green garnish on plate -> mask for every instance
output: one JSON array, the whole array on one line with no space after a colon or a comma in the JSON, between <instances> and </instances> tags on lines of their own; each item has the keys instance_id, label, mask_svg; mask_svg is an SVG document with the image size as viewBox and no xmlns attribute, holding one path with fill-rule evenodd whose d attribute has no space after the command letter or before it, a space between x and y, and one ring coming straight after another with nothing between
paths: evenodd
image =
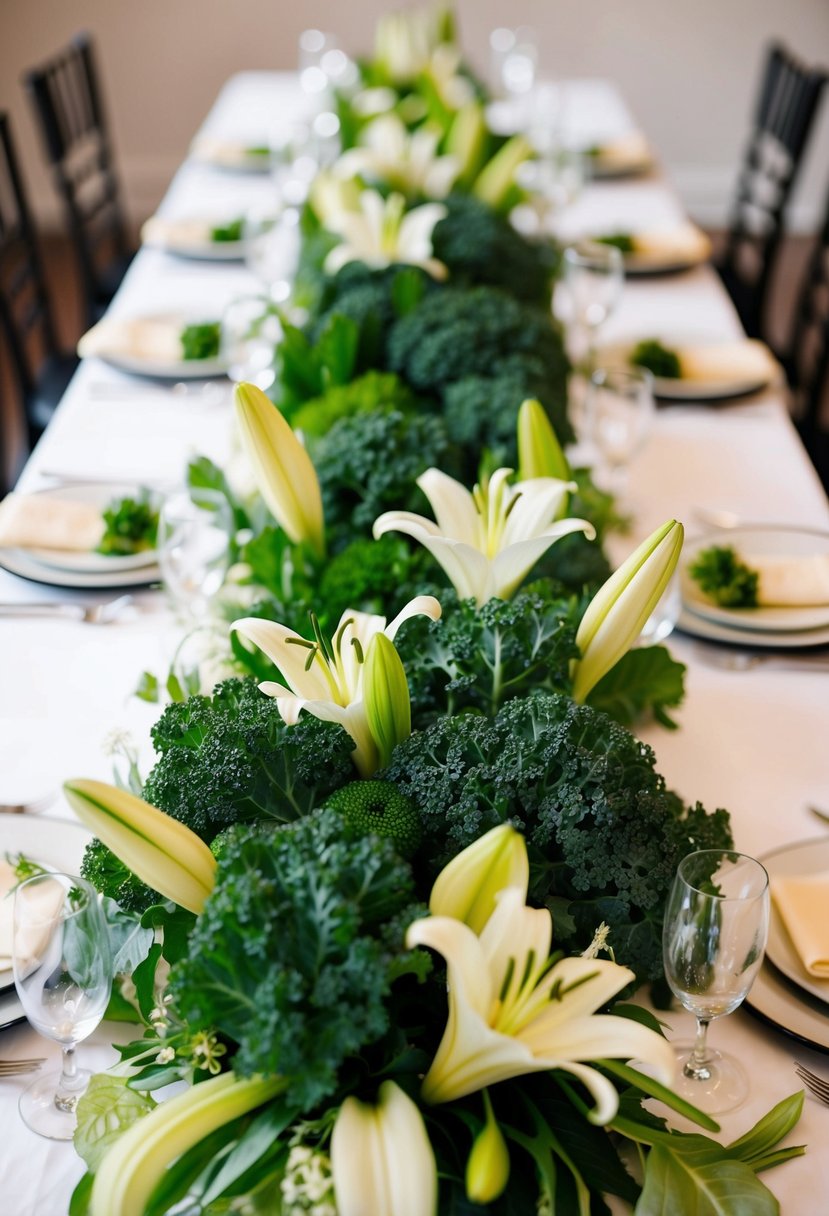
<instances>
[{"instance_id":1,"label":"green garnish on plate","mask_svg":"<svg viewBox=\"0 0 829 1216\"><path fill-rule=\"evenodd\" d=\"M209 322L198 324L188 325L181 331L181 343L184 360L203 360L218 357L220 346L220 322Z\"/></svg>"},{"instance_id":2,"label":"green garnish on plate","mask_svg":"<svg viewBox=\"0 0 829 1216\"><path fill-rule=\"evenodd\" d=\"M629 361L632 366L642 367L650 371L656 377L664 379L681 379L681 365L679 357L676 352L666 347L657 340L645 340L638 343L630 355Z\"/></svg>"},{"instance_id":3,"label":"green garnish on plate","mask_svg":"<svg viewBox=\"0 0 829 1216\"><path fill-rule=\"evenodd\" d=\"M635 240L629 233L617 233L609 235L600 236L593 238L596 243L617 248L623 254L630 254L635 252Z\"/></svg>"},{"instance_id":4,"label":"green garnish on plate","mask_svg":"<svg viewBox=\"0 0 829 1216\"><path fill-rule=\"evenodd\" d=\"M143 489L137 497L126 497L111 501L103 513L105 531L96 551L107 556L127 556L154 548L158 529L159 514L153 505L149 492Z\"/></svg>"},{"instance_id":5,"label":"green garnish on plate","mask_svg":"<svg viewBox=\"0 0 829 1216\"><path fill-rule=\"evenodd\" d=\"M700 552L689 568L690 575L713 601L721 607L734 608L757 607L758 574L743 563L732 546L713 546Z\"/></svg>"},{"instance_id":6,"label":"green garnish on plate","mask_svg":"<svg viewBox=\"0 0 829 1216\"><path fill-rule=\"evenodd\" d=\"M210 238L211 242L222 243L239 242L242 238L244 220L239 218L227 222L227 223L214 226L210 229Z\"/></svg>"},{"instance_id":7,"label":"green garnish on plate","mask_svg":"<svg viewBox=\"0 0 829 1216\"><path fill-rule=\"evenodd\" d=\"M250 157L263 158L270 156L271 150L269 146L258 145L256 146L250 146L245 149L246 155Z\"/></svg>"}]
</instances>

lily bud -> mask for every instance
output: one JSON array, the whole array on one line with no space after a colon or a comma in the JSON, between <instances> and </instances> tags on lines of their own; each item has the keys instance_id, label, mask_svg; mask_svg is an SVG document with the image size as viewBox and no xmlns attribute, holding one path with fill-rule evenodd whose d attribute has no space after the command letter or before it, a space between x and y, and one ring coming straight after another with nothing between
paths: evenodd
<instances>
[{"instance_id":1,"label":"lily bud","mask_svg":"<svg viewBox=\"0 0 829 1216\"><path fill-rule=\"evenodd\" d=\"M432 915L449 917L466 923L476 934L480 934L495 909L498 893L509 887L518 887L526 899L529 879L529 864L524 839L510 824L504 823L491 830L454 857L439 874L432 889L429 904Z\"/></svg>"},{"instance_id":2,"label":"lily bud","mask_svg":"<svg viewBox=\"0 0 829 1216\"><path fill-rule=\"evenodd\" d=\"M80 820L143 882L169 899L197 915L201 913L214 884L216 861L207 845L185 825L131 793L100 781L77 779L63 784L67 799Z\"/></svg>"},{"instance_id":3,"label":"lily bud","mask_svg":"<svg viewBox=\"0 0 829 1216\"><path fill-rule=\"evenodd\" d=\"M330 222L343 212L359 211L360 188L355 180L343 179L332 172L324 170L317 174L310 187L309 200L316 215L325 228Z\"/></svg>"},{"instance_id":4,"label":"lily bud","mask_svg":"<svg viewBox=\"0 0 829 1216\"><path fill-rule=\"evenodd\" d=\"M273 516L292 541L309 545L318 556L324 556L325 548L322 497L316 472L307 452L279 410L257 386L247 383L236 385L235 400L237 417L244 447L253 467L257 485Z\"/></svg>"},{"instance_id":5,"label":"lily bud","mask_svg":"<svg viewBox=\"0 0 829 1216\"><path fill-rule=\"evenodd\" d=\"M519 481L545 477L566 481L571 480L571 470L546 411L537 399L526 399L519 409L517 429L517 440L519 460Z\"/></svg>"},{"instance_id":6,"label":"lily bud","mask_svg":"<svg viewBox=\"0 0 829 1216\"><path fill-rule=\"evenodd\" d=\"M377 746L380 768L386 767L390 761L393 748L411 735L411 707L409 691L404 667L395 646L384 633L376 633L370 643L365 659L363 678L363 698L370 732Z\"/></svg>"},{"instance_id":7,"label":"lily bud","mask_svg":"<svg viewBox=\"0 0 829 1216\"><path fill-rule=\"evenodd\" d=\"M506 141L485 166L474 183L472 193L480 200L496 210L502 208L508 198L510 189L514 184L516 169L533 155L532 144L521 134L516 134Z\"/></svg>"},{"instance_id":8,"label":"lily bud","mask_svg":"<svg viewBox=\"0 0 829 1216\"><path fill-rule=\"evenodd\" d=\"M393 1081L386 1081L380 1086L378 1106L370 1106L351 1096L343 1102L332 1133L331 1160L338 1216L364 1216L369 1213L385 1216L435 1216L437 1209L437 1170L433 1152L419 1108Z\"/></svg>"},{"instance_id":9,"label":"lily bud","mask_svg":"<svg viewBox=\"0 0 829 1216\"><path fill-rule=\"evenodd\" d=\"M502 1194L508 1182L510 1170L510 1158L506 1142L494 1115L489 1095L484 1091L484 1101L486 1116L485 1124L475 1139L467 1163L465 1180L467 1197L472 1202L483 1205L493 1202Z\"/></svg>"},{"instance_id":10,"label":"lily bud","mask_svg":"<svg viewBox=\"0 0 829 1216\"><path fill-rule=\"evenodd\" d=\"M572 663L573 699L582 703L591 690L631 647L664 592L677 564L685 535L682 523L670 520L652 533L626 560L599 590L587 608L576 636L576 642L582 657Z\"/></svg>"}]
</instances>

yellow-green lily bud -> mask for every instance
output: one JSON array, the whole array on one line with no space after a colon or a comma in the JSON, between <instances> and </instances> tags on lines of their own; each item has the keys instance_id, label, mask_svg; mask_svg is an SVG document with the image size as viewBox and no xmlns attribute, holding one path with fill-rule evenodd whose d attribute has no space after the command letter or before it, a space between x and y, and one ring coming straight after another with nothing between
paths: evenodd
<instances>
[{"instance_id":1,"label":"yellow-green lily bud","mask_svg":"<svg viewBox=\"0 0 829 1216\"><path fill-rule=\"evenodd\" d=\"M576 642L582 656L572 664L573 696L577 702L583 702L591 690L632 646L665 590L676 567L684 538L684 530L681 523L672 519L653 532L626 560L598 591L587 608L576 635Z\"/></svg>"},{"instance_id":2,"label":"yellow-green lily bud","mask_svg":"<svg viewBox=\"0 0 829 1216\"><path fill-rule=\"evenodd\" d=\"M521 164L532 156L533 150L528 140L522 135L516 133L506 142L485 166L474 183L472 193L495 210L502 206L514 181L516 171Z\"/></svg>"},{"instance_id":3,"label":"yellow-green lily bud","mask_svg":"<svg viewBox=\"0 0 829 1216\"><path fill-rule=\"evenodd\" d=\"M214 884L216 861L207 845L185 825L130 792L100 781L76 779L63 784L67 799L80 820L143 882L169 899L197 915L201 913Z\"/></svg>"},{"instance_id":4,"label":"yellow-green lily bud","mask_svg":"<svg viewBox=\"0 0 829 1216\"><path fill-rule=\"evenodd\" d=\"M383 633L375 633L366 652L363 679L363 698L370 732L377 746L380 768L389 764L394 747L411 735L411 707L409 691L404 667L393 642Z\"/></svg>"},{"instance_id":5,"label":"yellow-green lily bud","mask_svg":"<svg viewBox=\"0 0 829 1216\"><path fill-rule=\"evenodd\" d=\"M244 448L251 462L258 487L273 516L292 541L309 545L318 556L324 556L325 548L322 500L318 478L308 453L278 409L257 386L247 383L236 385L235 396L236 412Z\"/></svg>"},{"instance_id":6,"label":"yellow-green lily bud","mask_svg":"<svg viewBox=\"0 0 829 1216\"><path fill-rule=\"evenodd\" d=\"M498 893L509 887L518 887L526 898L529 879L529 864L524 839L510 824L506 823L492 829L454 857L439 874L432 889L429 904L432 915L449 917L465 922L476 934L480 934L495 909Z\"/></svg>"},{"instance_id":7,"label":"yellow-green lily bud","mask_svg":"<svg viewBox=\"0 0 829 1216\"><path fill-rule=\"evenodd\" d=\"M353 179L342 179L329 170L322 170L314 179L309 190L309 201L317 217L323 226L327 226L328 221L344 212L352 212L359 211L360 185Z\"/></svg>"},{"instance_id":8,"label":"yellow-green lily bud","mask_svg":"<svg viewBox=\"0 0 829 1216\"><path fill-rule=\"evenodd\" d=\"M467 1163L465 1180L467 1197L472 1202L483 1205L493 1202L502 1194L508 1182L510 1170L510 1157L505 1139L495 1118L488 1093L483 1091L486 1119L484 1126L476 1137Z\"/></svg>"},{"instance_id":9,"label":"yellow-green lily bud","mask_svg":"<svg viewBox=\"0 0 829 1216\"><path fill-rule=\"evenodd\" d=\"M519 461L519 481L546 477L566 481L571 480L571 470L546 411L537 399L526 399L519 409L517 429L517 441Z\"/></svg>"}]
</instances>

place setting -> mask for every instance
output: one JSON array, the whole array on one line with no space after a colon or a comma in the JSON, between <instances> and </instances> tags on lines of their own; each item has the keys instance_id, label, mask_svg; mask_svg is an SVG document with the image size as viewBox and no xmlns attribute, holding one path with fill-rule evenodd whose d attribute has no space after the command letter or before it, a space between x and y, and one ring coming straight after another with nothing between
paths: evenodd
<instances>
[{"instance_id":1,"label":"place setting","mask_svg":"<svg viewBox=\"0 0 829 1216\"><path fill-rule=\"evenodd\" d=\"M692 269L705 263L710 259L712 248L710 238L696 225L688 221L676 225L637 230L613 230L591 233L584 238L596 244L614 247L621 253L624 272L629 277L657 276L675 274Z\"/></svg>"},{"instance_id":2,"label":"place setting","mask_svg":"<svg viewBox=\"0 0 829 1216\"><path fill-rule=\"evenodd\" d=\"M96 357L116 368L133 375L163 380L186 381L222 377L226 371L226 364L221 351L221 319L203 311L188 313L175 311L143 314L131 317L104 318L84 334L78 343L77 350L82 359Z\"/></svg>"},{"instance_id":3,"label":"place setting","mask_svg":"<svg viewBox=\"0 0 829 1216\"><path fill-rule=\"evenodd\" d=\"M745 338L732 340L716 336L685 334L644 334L640 336L602 344L600 354L603 362L629 368L644 368L652 372L655 397L664 404L704 404L715 405L751 396L780 381L782 373L779 363L766 344L758 340Z\"/></svg>"},{"instance_id":4,"label":"place setting","mask_svg":"<svg viewBox=\"0 0 829 1216\"><path fill-rule=\"evenodd\" d=\"M183 258L217 262L234 262L243 261L246 253L245 220L243 215L170 217L156 215L145 221L141 231L142 244Z\"/></svg>"}]
</instances>

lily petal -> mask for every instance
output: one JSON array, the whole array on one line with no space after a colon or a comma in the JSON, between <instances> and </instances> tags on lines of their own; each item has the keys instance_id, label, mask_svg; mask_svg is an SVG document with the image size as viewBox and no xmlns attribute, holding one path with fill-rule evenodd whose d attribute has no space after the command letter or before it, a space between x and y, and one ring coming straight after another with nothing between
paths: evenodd
<instances>
[{"instance_id":1,"label":"lily petal","mask_svg":"<svg viewBox=\"0 0 829 1216\"><path fill-rule=\"evenodd\" d=\"M416 483L426 496L434 513L438 528L441 533L473 546L480 547L482 534L481 519L472 495L463 485L436 468L430 468L417 478Z\"/></svg>"},{"instance_id":2,"label":"lily petal","mask_svg":"<svg viewBox=\"0 0 829 1216\"><path fill-rule=\"evenodd\" d=\"M565 519L547 528L541 536L512 544L497 555L492 563L489 584L489 595L495 595L503 599L509 599L537 561L555 541L572 532L584 532L590 539L595 533L591 525L582 519Z\"/></svg>"},{"instance_id":3,"label":"lily petal","mask_svg":"<svg viewBox=\"0 0 829 1216\"><path fill-rule=\"evenodd\" d=\"M315 661L306 669L310 651L307 647L288 640L299 637L296 632L279 623L259 618L243 618L231 624L231 630L240 634L264 652L279 669L289 688L296 695L307 699L320 700L332 696L331 682L321 664Z\"/></svg>"},{"instance_id":4,"label":"lily petal","mask_svg":"<svg viewBox=\"0 0 829 1216\"><path fill-rule=\"evenodd\" d=\"M427 595L421 595L415 597L404 607L384 630L386 636L389 640L393 641L401 625L407 620L414 616L423 615L429 616L432 620L437 620L441 617L442 611L441 605L435 597Z\"/></svg>"}]
</instances>

